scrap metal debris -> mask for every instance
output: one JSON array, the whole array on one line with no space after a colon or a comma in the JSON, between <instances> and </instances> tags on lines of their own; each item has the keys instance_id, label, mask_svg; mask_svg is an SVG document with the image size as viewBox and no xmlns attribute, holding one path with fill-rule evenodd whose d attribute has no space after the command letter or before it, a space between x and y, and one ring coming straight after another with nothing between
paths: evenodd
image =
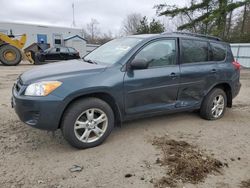
<instances>
[{"instance_id":1,"label":"scrap metal debris","mask_svg":"<svg viewBox=\"0 0 250 188\"><path fill-rule=\"evenodd\" d=\"M79 172L83 170L83 167L82 166L74 165L69 169L71 173L72 172Z\"/></svg>"}]
</instances>

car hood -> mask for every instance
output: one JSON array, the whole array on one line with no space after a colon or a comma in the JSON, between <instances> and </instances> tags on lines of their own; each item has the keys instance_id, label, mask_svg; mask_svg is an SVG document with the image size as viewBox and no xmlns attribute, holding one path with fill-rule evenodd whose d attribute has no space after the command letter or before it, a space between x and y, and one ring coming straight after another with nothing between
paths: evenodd
<instances>
[{"instance_id":1,"label":"car hood","mask_svg":"<svg viewBox=\"0 0 250 188\"><path fill-rule=\"evenodd\" d=\"M62 61L57 63L53 63L45 65L38 66L35 68L25 72L21 75L20 76L22 83L25 85L29 84L36 81L49 80L53 78L59 80L66 77L71 77L75 75L84 74L95 74L104 71L105 67L107 66L94 64L87 63L81 60L71 60L69 61Z\"/></svg>"}]
</instances>

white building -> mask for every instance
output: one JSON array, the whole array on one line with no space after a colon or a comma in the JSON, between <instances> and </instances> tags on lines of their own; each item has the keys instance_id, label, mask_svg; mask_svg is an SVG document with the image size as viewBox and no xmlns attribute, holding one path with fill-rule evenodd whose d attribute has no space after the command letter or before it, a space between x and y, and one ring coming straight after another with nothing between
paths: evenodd
<instances>
[{"instance_id":1,"label":"white building","mask_svg":"<svg viewBox=\"0 0 250 188\"><path fill-rule=\"evenodd\" d=\"M86 43L87 43L86 39L85 39L82 37L78 35L74 35L76 36L72 36L64 39L64 42L65 46L72 47L73 47L79 52L80 56L81 57L82 57L88 53L87 51L87 47Z\"/></svg>"},{"instance_id":2,"label":"white building","mask_svg":"<svg viewBox=\"0 0 250 188\"><path fill-rule=\"evenodd\" d=\"M14 36L15 35L26 34L27 36L27 41L24 48L25 48L29 46L34 43L46 43L50 44L50 47L65 45L64 40L76 36L82 37L80 38L83 39L81 29L73 28L62 27L50 26L38 25L28 24L16 23L4 22L0 22L0 32L6 34L10 34L11 29ZM77 50L79 50L80 54L86 54L86 43L85 39L80 41L84 44L79 44L80 40L78 39ZM78 49L79 45L83 49ZM73 43L67 42L69 45ZM75 47L73 46L68 46L71 47Z\"/></svg>"},{"instance_id":3,"label":"white building","mask_svg":"<svg viewBox=\"0 0 250 188\"><path fill-rule=\"evenodd\" d=\"M244 67L250 68L250 43L235 43L231 44L231 46L232 52L236 61L237 61Z\"/></svg>"}]
</instances>

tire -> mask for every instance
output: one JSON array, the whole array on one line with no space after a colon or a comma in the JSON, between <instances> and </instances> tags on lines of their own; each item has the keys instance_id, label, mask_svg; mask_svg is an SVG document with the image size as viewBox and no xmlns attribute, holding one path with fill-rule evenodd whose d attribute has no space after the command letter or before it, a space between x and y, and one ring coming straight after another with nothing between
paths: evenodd
<instances>
[{"instance_id":1,"label":"tire","mask_svg":"<svg viewBox=\"0 0 250 188\"><path fill-rule=\"evenodd\" d=\"M207 95L204 99L201 106L200 113L201 117L207 120L216 120L222 118L226 110L227 101L227 97L225 93L222 89L218 88L215 88L207 94Z\"/></svg>"},{"instance_id":2,"label":"tire","mask_svg":"<svg viewBox=\"0 0 250 188\"><path fill-rule=\"evenodd\" d=\"M45 62L45 57L42 55L36 55L36 56L38 60L38 61L43 62Z\"/></svg>"},{"instance_id":3,"label":"tire","mask_svg":"<svg viewBox=\"0 0 250 188\"><path fill-rule=\"evenodd\" d=\"M62 133L64 137L69 143L71 145L76 148L81 149L89 148L97 146L101 144L110 134L114 126L114 114L110 106L104 101L97 98L85 98L87 99L78 100L70 105L64 114L61 126ZM98 124L98 117L101 123ZM91 119L92 114L94 118Z\"/></svg>"},{"instance_id":4,"label":"tire","mask_svg":"<svg viewBox=\"0 0 250 188\"><path fill-rule=\"evenodd\" d=\"M6 44L8 45L4 45L0 47L0 60L4 65L9 66L14 66L18 65L21 61L22 60L22 56L21 51L17 48L13 46ZM9 57L10 59L9 58L8 60L8 55L5 54L9 54L7 53L11 54L15 54L14 55L13 57Z\"/></svg>"},{"instance_id":5,"label":"tire","mask_svg":"<svg viewBox=\"0 0 250 188\"><path fill-rule=\"evenodd\" d=\"M37 57L36 56L34 60L33 58L34 62L34 65L39 65L43 64L39 61Z\"/></svg>"}]
</instances>

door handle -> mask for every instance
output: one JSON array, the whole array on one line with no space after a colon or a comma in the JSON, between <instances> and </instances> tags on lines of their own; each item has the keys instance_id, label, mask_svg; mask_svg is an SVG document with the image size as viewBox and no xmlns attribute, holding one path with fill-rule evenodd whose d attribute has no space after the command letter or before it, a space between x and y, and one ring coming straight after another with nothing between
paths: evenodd
<instances>
[{"instance_id":1,"label":"door handle","mask_svg":"<svg viewBox=\"0 0 250 188\"><path fill-rule=\"evenodd\" d=\"M170 74L170 76L173 80L174 79L177 77L177 74L173 72Z\"/></svg>"},{"instance_id":2,"label":"door handle","mask_svg":"<svg viewBox=\"0 0 250 188\"><path fill-rule=\"evenodd\" d=\"M211 72L212 73L217 73L217 70L216 69L212 69Z\"/></svg>"}]
</instances>

